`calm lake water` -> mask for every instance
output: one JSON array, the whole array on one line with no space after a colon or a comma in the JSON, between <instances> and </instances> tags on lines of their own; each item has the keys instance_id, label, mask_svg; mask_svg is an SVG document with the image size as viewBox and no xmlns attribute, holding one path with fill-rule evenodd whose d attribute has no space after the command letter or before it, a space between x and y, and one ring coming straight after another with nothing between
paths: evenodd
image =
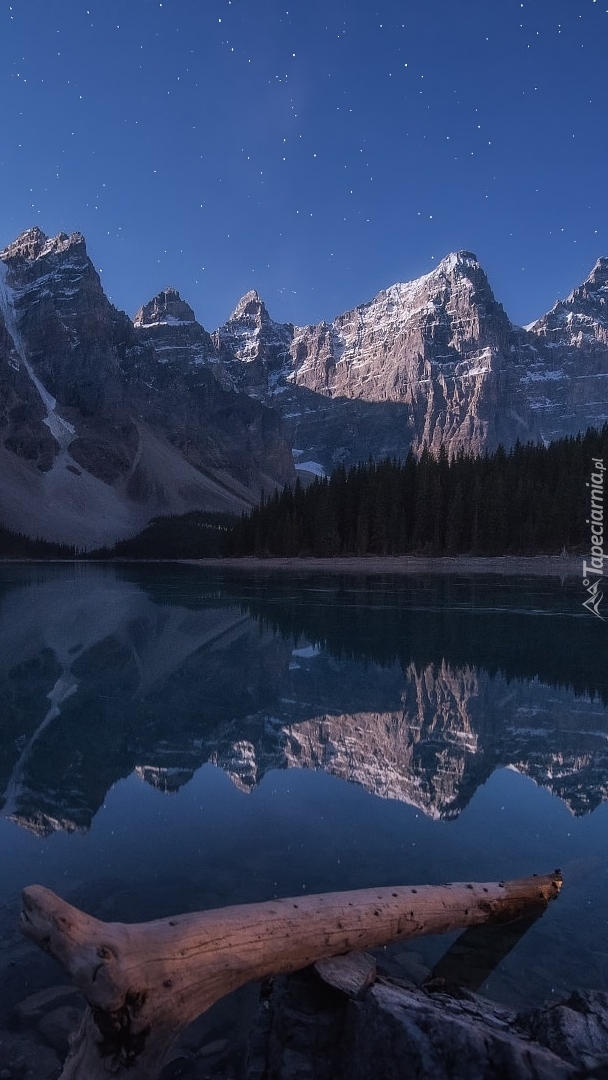
<instances>
[{"instance_id":1,"label":"calm lake water","mask_svg":"<svg viewBox=\"0 0 608 1080\"><path fill-rule=\"evenodd\" d=\"M389 884L499 879L563 869L563 893L489 975L481 990L500 1000L526 1006L582 986L608 990L608 669L606 625L583 611L580 583L543 579L340 577L216 571L183 566L5 565L0 569L0 909L8 947L22 887L41 882L102 919L136 921L184 911L303 893ZM407 974L413 962L431 967L455 938L419 940L387 952L387 962ZM36 968L38 981L61 981L49 970Z\"/></svg>"}]
</instances>

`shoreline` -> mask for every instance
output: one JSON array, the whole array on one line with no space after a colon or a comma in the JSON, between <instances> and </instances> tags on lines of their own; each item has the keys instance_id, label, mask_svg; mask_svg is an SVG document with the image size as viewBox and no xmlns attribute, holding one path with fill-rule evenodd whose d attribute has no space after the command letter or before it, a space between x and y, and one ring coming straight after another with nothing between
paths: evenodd
<instances>
[{"instance_id":1,"label":"shoreline","mask_svg":"<svg viewBox=\"0 0 608 1080\"><path fill-rule=\"evenodd\" d=\"M0 557L0 565L181 565L242 571L281 571L395 576L443 574L447 575L519 577L557 577L561 580L582 580L584 555L484 556L437 556L403 555L402 556L268 557L243 556L239 557L167 558L132 558L92 559L85 557L74 559L51 559L8 557Z\"/></svg>"},{"instance_id":2,"label":"shoreline","mask_svg":"<svg viewBox=\"0 0 608 1080\"><path fill-rule=\"evenodd\" d=\"M582 578L582 556L487 556L427 556L406 555L402 556L333 557L328 558L276 557L262 558L256 557L188 559L180 560L181 564L237 570L302 571L380 575L406 575L449 574L550 577L574 579Z\"/></svg>"}]
</instances>

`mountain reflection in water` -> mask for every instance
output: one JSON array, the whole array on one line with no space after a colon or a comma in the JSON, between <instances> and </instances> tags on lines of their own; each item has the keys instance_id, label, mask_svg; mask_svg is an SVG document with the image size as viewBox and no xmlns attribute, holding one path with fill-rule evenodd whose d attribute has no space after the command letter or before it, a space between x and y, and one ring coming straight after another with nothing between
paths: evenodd
<instances>
[{"instance_id":1,"label":"mountain reflection in water","mask_svg":"<svg viewBox=\"0 0 608 1080\"><path fill-rule=\"evenodd\" d=\"M206 761L219 765L241 790L251 790L270 769L319 769L362 786L373 795L410 803L432 818L454 819L498 766L512 766L559 796L577 816L605 802L608 792L608 684L601 660L603 625L583 612L576 588L547 580L519 582L433 578L369 579L239 574L183 568L75 566L3 568L0 592L0 694L3 703L0 750L0 808L5 817L39 834L87 829L114 782L133 773L162 790L177 791Z\"/></svg>"},{"instance_id":2,"label":"mountain reflection in water","mask_svg":"<svg viewBox=\"0 0 608 1080\"><path fill-rule=\"evenodd\" d=\"M0 570L0 905L0 1012L58 977L38 950L21 954L15 927L22 887L39 881L103 920L141 921L183 911L299 894L386 884L498 879L563 868L565 883L561 896L486 981L483 992L522 1007L580 986L608 990L608 839L607 682L604 623L583 611L579 582L444 577L392 578L230 572L183 566L5 565ZM392 948L396 964L432 965L449 944L443 937Z\"/></svg>"}]
</instances>

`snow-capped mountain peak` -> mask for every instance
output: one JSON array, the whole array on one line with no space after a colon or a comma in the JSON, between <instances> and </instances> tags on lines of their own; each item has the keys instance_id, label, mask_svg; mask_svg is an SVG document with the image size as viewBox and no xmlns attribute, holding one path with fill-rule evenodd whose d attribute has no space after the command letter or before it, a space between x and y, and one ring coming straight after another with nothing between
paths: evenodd
<instances>
[{"instance_id":1,"label":"snow-capped mountain peak","mask_svg":"<svg viewBox=\"0 0 608 1080\"><path fill-rule=\"evenodd\" d=\"M213 339L219 357L230 365L235 360L241 365L248 365L251 369L248 375L232 366L232 375L235 383L255 396L270 390L269 372L275 372L286 363L290 365L290 348L293 335L293 325L278 323L272 320L265 305L256 290L250 290L240 300L227 322L215 331Z\"/></svg>"},{"instance_id":2,"label":"snow-capped mountain peak","mask_svg":"<svg viewBox=\"0 0 608 1080\"><path fill-rule=\"evenodd\" d=\"M584 282L573 290L565 299L558 301L550 311L527 328L539 335L549 343L552 348L580 346L582 342L594 348L599 344L605 347L608 343L608 258L600 257Z\"/></svg>"},{"instance_id":3,"label":"snow-capped mountain peak","mask_svg":"<svg viewBox=\"0 0 608 1080\"><path fill-rule=\"evenodd\" d=\"M49 255L63 255L68 249L75 248L80 249L80 254L86 256L86 247L83 235L77 231L71 235L61 232L54 237L49 238L39 227L35 226L25 231L4 249L0 253L0 259L7 263L17 259L32 261L37 260Z\"/></svg>"},{"instance_id":4,"label":"snow-capped mountain peak","mask_svg":"<svg viewBox=\"0 0 608 1080\"><path fill-rule=\"evenodd\" d=\"M450 253L442 259L436 268L435 272L452 273L460 268L468 268L479 269L480 265L476 255L470 251L464 250Z\"/></svg>"}]
</instances>

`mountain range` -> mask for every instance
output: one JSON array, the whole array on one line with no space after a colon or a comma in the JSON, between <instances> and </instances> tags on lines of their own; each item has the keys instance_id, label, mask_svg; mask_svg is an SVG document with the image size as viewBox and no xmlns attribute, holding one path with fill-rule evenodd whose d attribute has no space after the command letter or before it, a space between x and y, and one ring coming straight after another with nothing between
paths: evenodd
<instances>
[{"instance_id":1,"label":"mountain range","mask_svg":"<svg viewBox=\"0 0 608 1080\"><path fill-rule=\"evenodd\" d=\"M244 295L225 324L208 333L175 288L167 288L141 307L132 321L108 301L80 233L50 237L33 227L0 252L0 524L25 534L87 547L110 543L139 531L152 517L194 510L241 512L267 493L302 476L323 475L339 464L421 451L425 444L433 451L478 453L521 440L549 440L604 424L608 417L608 259L600 258L585 282L526 329L513 324L497 300L476 257L466 250L447 256L434 270L413 282L396 284L330 322L304 327L274 321L255 290Z\"/></svg>"}]
</instances>

